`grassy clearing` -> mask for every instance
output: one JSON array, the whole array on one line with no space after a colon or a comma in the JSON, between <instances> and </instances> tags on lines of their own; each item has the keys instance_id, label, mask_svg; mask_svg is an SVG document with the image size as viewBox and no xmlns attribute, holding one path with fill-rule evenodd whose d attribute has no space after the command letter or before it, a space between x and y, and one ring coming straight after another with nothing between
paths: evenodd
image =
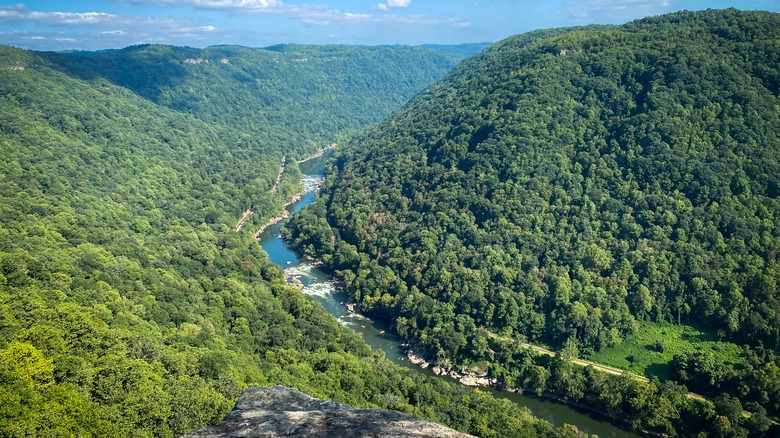
<instances>
[{"instance_id":1,"label":"grassy clearing","mask_svg":"<svg viewBox=\"0 0 780 438\"><path fill-rule=\"evenodd\" d=\"M649 377L655 376L662 380L670 378L668 364L672 359L674 355L686 352L709 351L725 363L740 363L739 357L742 353L742 348L736 344L718 341L715 336L686 325L660 324L648 322L642 322L635 333L626 337L621 344L587 356L588 360L626 370Z\"/></svg>"}]
</instances>

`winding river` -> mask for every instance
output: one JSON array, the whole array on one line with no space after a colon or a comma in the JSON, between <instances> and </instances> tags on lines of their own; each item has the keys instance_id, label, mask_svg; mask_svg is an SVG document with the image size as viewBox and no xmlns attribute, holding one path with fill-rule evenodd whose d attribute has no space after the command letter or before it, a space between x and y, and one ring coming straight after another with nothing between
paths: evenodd
<instances>
[{"instance_id":1,"label":"winding river","mask_svg":"<svg viewBox=\"0 0 780 438\"><path fill-rule=\"evenodd\" d=\"M410 363L398 337L392 334L389 328L383 324L349 312L346 307L347 294L337 289L334 279L299 256L280 238L280 230L284 224L284 220L268 227L258 237L259 243L269 255L271 261L282 267L287 274L299 279L304 286L303 292L317 299L326 309L344 325L360 333L366 342L374 348L384 351L387 358L398 365L438 378L454 380L445 376L435 376L430 369L423 369ZM509 399L519 405L527 407L534 415L546 419L557 427L566 423L576 425L581 431L601 437L639 437L636 433L615 425L585 410L576 408L553 400L524 394L523 395L487 388L481 388L497 397ZM320 157L312 159L299 164L304 177L303 181L306 192L299 201L289 206L287 210L292 213L300 210L315 200L315 189L317 181L323 178L324 163L331 154L327 153Z\"/></svg>"}]
</instances>

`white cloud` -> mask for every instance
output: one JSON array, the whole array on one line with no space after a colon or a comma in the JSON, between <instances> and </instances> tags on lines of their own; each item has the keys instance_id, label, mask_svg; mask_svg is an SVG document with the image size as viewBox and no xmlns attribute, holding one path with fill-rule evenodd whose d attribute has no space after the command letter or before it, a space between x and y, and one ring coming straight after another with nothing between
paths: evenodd
<instances>
[{"instance_id":1,"label":"white cloud","mask_svg":"<svg viewBox=\"0 0 780 438\"><path fill-rule=\"evenodd\" d=\"M408 25L417 26L422 25L429 26L442 25L456 27L468 27L469 23L458 18L448 17L441 17L422 15L387 15L357 14L333 10L323 10L319 11L311 10L299 10L289 14L307 24L323 26L340 25Z\"/></svg>"},{"instance_id":2,"label":"white cloud","mask_svg":"<svg viewBox=\"0 0 780 438\"><path fill-rule=\"evenodd\" d=\"M22 4L17 4L15 5L10 5L0 6L0 20L10 20L15 18L28 9Z\"/></svg>"},{"instance_id":3,"label":"white cloud","mask_svg":"<svg viewBox=\"0 0 780 438\"><path fill-rule=\"evenodd\" d=\"M218 28L211 25L196 25L186 18L161 18L138 16L126 16L97 12L52 12L32 11L23 4L15 5L0 5L0 25L16 23L31 23L42 28L32 35L25 33L3 34L0 44L18 45L28 48L49 50L53 48L65 48L78 42L84 49L95 48L120 47L137 42L148 42L171 43L173 39L178 41L187 40L184 44L192 44L196 41L205 41L207 35L213 35Z\"/></svg>"},{"instance_id":4,"label":"white cloud","mask_svg":"<svg viewBox=\"0 0 780 438\"><path fill-rule=\"evenodd\" d=\"M384 3L379 3L377 6L378 9L385 11L389 10L391 8L405 8L411 6L411 0L389 0Z\"/></svg>"},{"instance_id":5,"label":"white cloud","mask_svg":"<svg viewBox=\"0 0 780 438\"><path fill-rule=\"evenodd\" d=\"M30 11L25 5L19 4L14 5L0 5L0 23L7 22L13 22L30 21L42 24L80 25L105 23L117 19L118 15L96 12L77 13L67 12L44 12Z\"/></svg>"},{"instance_id":6,"label":"white cloud","mask_svg":"<svg viewBox=\"0 0 780 438\"><path fill-rule=\"evenodd\" d=\"M387 6L393 8L404 8L410 6L411 2L411 0L388 0L386 3Z\"/></svg>"},{"instance_id":7,"label":"white cloud","mask_svg":"<svg viewBox=\"0 0 780 438\"><path fill-rule=\"evenodd\" d=\"M249 11L253 11L270 10L276 8L280 8L284 6L282 0L116 0L119 1L128 1L134 4L154 4L164 6L168 6L187 5L205 9L219 9L223 10L234 9Z\"/></svg>"},{"instance_id":8,"label":"white cloud","mask_svg":"<svg viewBox=\"0 0 780 438\"><path fill-rule=\"evenodd\" d=\"M107 30L98 32L98 35L122 36L143 29L153 30L160 33L167 31L206 32L212 32L218 29L212 25L198 26L193 26L192 22L187 19L179 18L165 18L134 16L126 16L97 12L76 13L72 12L48 12L30 11L25 5L16 5L12 6L0 6L0 24L11 22L30 22L38 25L61 26L72 26L76 28L86 25L103 26L112 26Z\"/></svg>"},{"instance_id":9,"label":"white cloud","mask_svg":"<svg viewBox=\"0 0 780 438\"><path fill-rule=\"evenodd\" d=\"M654 15L663 13L667 11L671 5L672 0L574 0L567 3L567 8L571 16L575 21L582 22L593 22L622 21L644 17L650 15Z\"/></svg>"},{"instance_id":10,"label":"white cloud","mask_svg":"<svg viewBox=\"0 0 780 438\"><path fill-rule=\"evenodd\" d=\"M287 16L307 24L321 26L346 25L382 25L386 24L407 25L437 25L468 26L468 23L458 18L423 15L373 14L363 13L352 13L330 8L324 5L286 5L275 9L264 11L255 11L261 13L270 13ZM392 0L396 2L405 2L409 4L409 0Z\"/></svg>"},{"instance_id":11,"label":"white cloud","mask_svg":"<svg viewBox=\"0 0 780 438\"><path fill-rule=\"evenodd\" d=\"M114 0L118 1L127 1L137 4L154 4L162 6L179 6L188 5L196 8L222 10L243 13L270 14L286 16L300 21L306 24L325 26L333 25L393 23L398 24L424 24L428 25L443 24L451 24L458 27L468 26L468 22L456 18L417 15L415 16L381 15L346 12L323 5L311 4L289 5L280 0ZM392 8L405 8L411 6L411 0L388 0L376 7L385 10Z\"/></svg>"},{"instance_id":12,"label":"white cloud","mask_svg":"<svg viewBox=\"0 0 780 438\"><path fill-rule=\"evenodd\" d=\"M206 33L212 32L217 30L217 28L213 26L184 26L182 27L172 27L169 34L171 37L181 39L181 38L198 39L203 39Z\"/></svg>"},{"instance_id":13,"label":"white cloud","mask_svg":"<svg viewBox=\"0 0 780 438\"><path fill-rule=\"evenodd\" d=\"M81 12L61 12L33 11L23 4L10 5L0 5L0 26L20 23L38 26L35 34L0 34L0 44L18 45L27 48L48 50L61 48L76 43L85 49L95 49L117 47L140 43L152 43L200 45L234 43L243 44L272 43L300 39L300 36L277 31L273 33L251 30L216 27L207 22L195 22L187 18L173 18L119 15L95 11ZM459 29L471 26L468 21L453 16L421 15L394 12L411 5L411 0L384 0L384 5L394 11L357 13L339 10L323 4L287 4L282 0L113 0L115 1L173 6L188 6L194 8L221 11L228 15L245 16L249 15L285 17L308 26L331 27L336 34L343 35L342 27L377 29L382 35L410 32L415 28ZM34 44L33 35L39 35L46 38ZM216 21L224 17L213 17Z\"/></svg>"},{"instance_id":14,"label":"white cloud","mask_svg":"<svg viewBox=\"0 0 780 438\"><path fill-rule=\"evenodd\" d=\"M265 9L282 6L282 2L278 0L189 0L193 3L198 6L210 8L216 8L216 9L228 7ZM179 0L186 3L188 0Z\"/></svg>"},{"instance_id":15,"label":"white cloud","mask_svg":"<svg viewBox=\"0 0 780 438\"><path fill-rule=\"evenodd\" d=\"M95 12L79 13L53 12L31 12L30 16L34 20L38 20L54 24L74 25L95 24L109 22L115 20L119 16L112 14Z\"/></svg>"}]
</instances>

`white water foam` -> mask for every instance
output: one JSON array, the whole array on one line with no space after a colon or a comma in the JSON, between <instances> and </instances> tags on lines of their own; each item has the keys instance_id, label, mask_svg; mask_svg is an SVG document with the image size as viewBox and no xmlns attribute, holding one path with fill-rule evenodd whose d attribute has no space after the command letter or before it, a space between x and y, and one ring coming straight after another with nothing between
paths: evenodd
<instances>
[{"instance_id":1,"label":"white water foam","mask_svg":"<svg viewBox=\"0 0 780 438\"><path fill-rule=\"evenodd\" d=\"M354 327L354 328L358 327L358 322L357 322L352 318L350 318L351 314L346 316L337 318L338 322L344 326L349 327Z\"/></svg>"},{"instance_id":2,"label":"white water foam","mask_svg":"<svg viewBox=\"0 0 780 438\"><path fill-rule=\"evenodd\" d=\"M339 290L339 285L337 281L333 280L327 281L316 281L306 286L302 289L303 293L313 296L327 297ZM288 268L284 270L286 277L292 277L300 279L302 276L312 280L312 271L315 267L310 263L303 263L297 266Z\"/></svg>"},{"instance_id":3,"label":"white water foam","mask_svg":"<svg viewBox=\"0 0 780 438\"><path fill-rule=\"evenodd\" d=\"M305 192L308 192L317 189L321 183L322 179L321 177L307 175L302 177L301 181Z\"/></svg>"},{"instance_id":4,"label":"white water foam","mask_svg":"<svg viewBox=\"0 0 780 438\"><path fill-rule=\"evenodd\" d=\"M302 263L300 265L284 269L285 276L292 276L297 277L306 276L310 276L313 268L313 265L309 263Z\"/></svg>"},{"instance_id":5,"label":"white water foam","mask_svg":"<svg viewBox=\"0 0 780 438\"><path fill-rule=\"evenodd\" d=\"M324 297L332 295L337 289L336 283L332 281L326 282L320 282L304 287L303 292L308 295L315 296L319 296Z\"/></svg>"}]
</instances>

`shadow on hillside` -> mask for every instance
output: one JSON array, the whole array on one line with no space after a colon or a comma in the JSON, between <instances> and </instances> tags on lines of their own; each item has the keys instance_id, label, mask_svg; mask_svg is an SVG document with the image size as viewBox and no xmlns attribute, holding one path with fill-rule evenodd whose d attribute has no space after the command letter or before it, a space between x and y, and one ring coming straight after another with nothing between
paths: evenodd
<instances>
[{"instance_id":1,"label":"shadow on hillside","mask_svg":"<svg viewBox=\"0 0 780 438\"><path fill-rule=\"evenodd\" d=\"M166 90L182 85L192 74L192 70L186 61L195 62L202 56L200 49L157 45L137 45L114 51L62 53L47 52L40 55L50 63L50 67L76 78L87 81L93 81L103 78L140 96L155 103L177 109L171 103L165 101Z\"/></svg>"},{"instance_id":2,"label":"shadow on hillside","mask_svg":"<svg viewBox=\"0 0 780 438\"><path fill-rule=\"evenodd\" d=\"M646 367L645 371L645 375L650 378L655 377L662 381L671 379L669 367L666 363L653 363Z\"/></svg>"}]
</instances>

